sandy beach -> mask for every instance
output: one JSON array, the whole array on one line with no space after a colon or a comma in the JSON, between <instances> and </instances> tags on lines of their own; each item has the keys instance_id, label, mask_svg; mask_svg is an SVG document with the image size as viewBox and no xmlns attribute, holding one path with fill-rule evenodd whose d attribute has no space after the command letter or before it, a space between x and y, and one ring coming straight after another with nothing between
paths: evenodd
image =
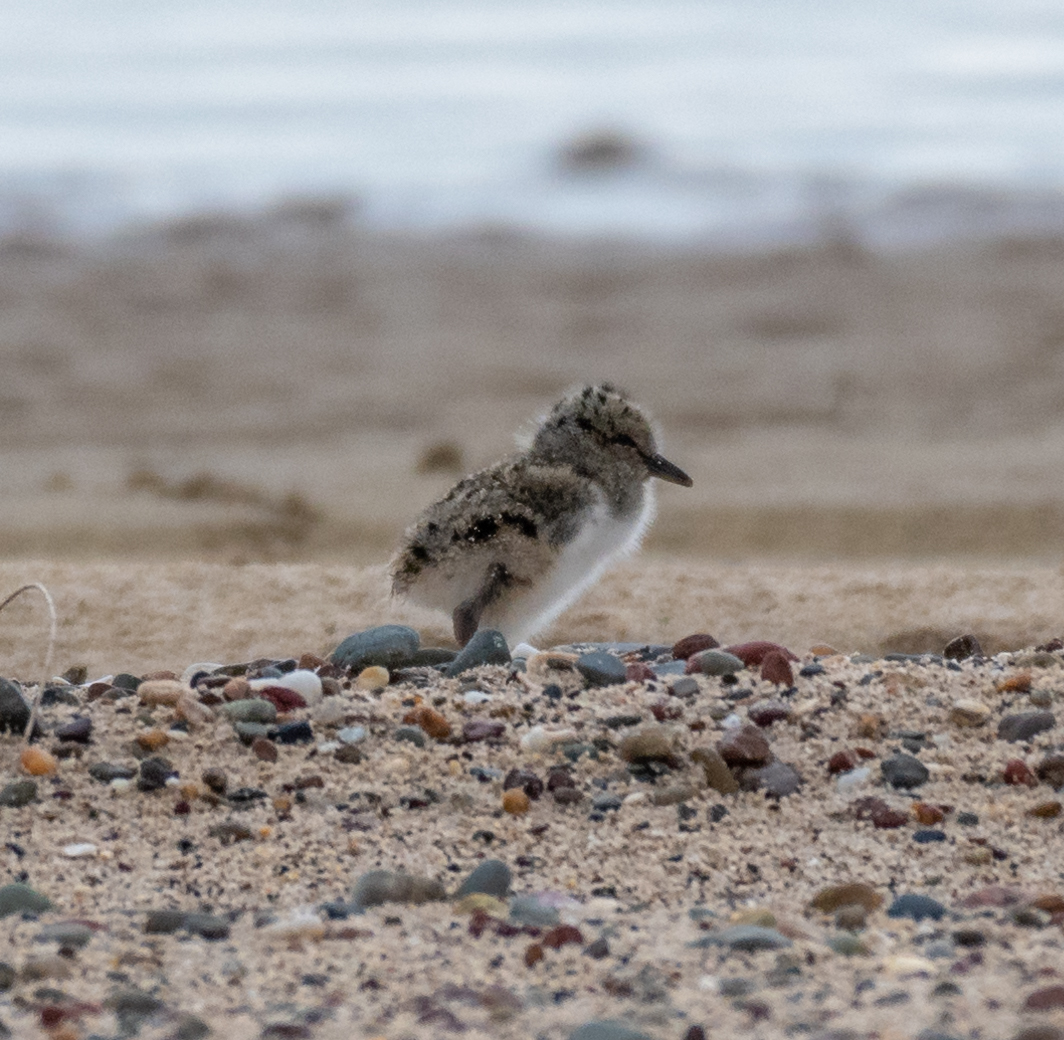
<instances>
[{"instance_id":1,"label":"sandy beach","mask_svg":"<svg viewBox=\"0 0 1064 1040\"><path fill-rule=\"evenodd\" d=\"M1060 796L1062 575L1064 421L1064 243L1046 238L963 243L919 253L871 254L839 232L815 248L745 254L534 238L495 228L431 239L379 234L323 202L283 205L255 217L205 216L87 244L28 234L0 242L0 418L4 431L0 594L41 581L57 605L58 637L46 672L47 612L33 593L0 612L0 672L31 698L53 676L34 747L56 760L34 775L17 732L0 734L1 915L7 885L48 899L0 916L0 1033L21 1037L541 1037L545 1040L696 1040L703 1036L1053 1040L1064 1037ZM424 647L454 648L446 618L390 598L384 566L405 524L463 473L494 461L573 382L607 379L625 387L659 419L668 455L694 477L694 488L664 488L648 543L536 639L541 648L587 642L654 646L615 652L652 670L595 686L570 657L482 667L451 678L402 662L381 686L327 660L344 637L383 624L411 626ZM262 731L238 731L221 683L233 672L254 676L272 664L317 673L317 699L282 705ZM686 686L670 646L691 633L710 633L726 648L767 640L794 653L789 678L756 662L723 677L700 670ZM456 893L476 867L497 859L510 873L473 896ZM356 881L384 870L388 901L359 904ZM183 707L136 692L143 677L180 686ZM740 733L753 742L717 773L704 763ZM968 633L981 645L977 656L944 661L946 643ZM916 921L904 896L927 898L939 910Z\"/></svg>"}]
</instances>

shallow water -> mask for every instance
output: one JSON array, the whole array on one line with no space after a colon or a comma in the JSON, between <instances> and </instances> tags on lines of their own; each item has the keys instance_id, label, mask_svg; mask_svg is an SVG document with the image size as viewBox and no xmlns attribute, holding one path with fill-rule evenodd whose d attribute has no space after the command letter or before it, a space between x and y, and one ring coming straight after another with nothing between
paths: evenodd
<instances>
[{"instance_id":1,"label":"shallow water","mask_svg":"<svg viewBox=\"0 0 1064 1040\"><path fill-rule=\"evenodd\" d=\"M625 232L668 238L773 238L855 233L886 241L967 231L1064 227L1064 206L1055 193L1064 176L1064 7L1042 0L999 4L991 0L890 0L874 5L736 0L448 0L280 3L99 0L8 0L0 24L0 227L52 220L83 230L204 207L256 206L280 196L334 192L357 196L370 223L418 227L498 222L576 233ZM634 162L598 176L567 176L556 160L565 141L607 129L636 146Z\"/></svg>"}]
</instances>

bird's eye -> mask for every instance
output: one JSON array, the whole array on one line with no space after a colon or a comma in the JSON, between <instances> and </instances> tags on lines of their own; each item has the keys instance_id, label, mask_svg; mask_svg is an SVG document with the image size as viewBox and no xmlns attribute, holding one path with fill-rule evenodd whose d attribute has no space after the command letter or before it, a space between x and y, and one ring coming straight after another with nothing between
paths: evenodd
<instances>
[{"instance_id":1,"label":"bird's eye","mask_svg":"<svg viewBox=\"0 0 1064 1040\"><path fill-rule=\"evenodd\" d=\"M629 447L638 450L638 446L635 442L632 437L626 434L618 434L609 439L613 445L614 444Z\"/></svg>"}]
</instances>

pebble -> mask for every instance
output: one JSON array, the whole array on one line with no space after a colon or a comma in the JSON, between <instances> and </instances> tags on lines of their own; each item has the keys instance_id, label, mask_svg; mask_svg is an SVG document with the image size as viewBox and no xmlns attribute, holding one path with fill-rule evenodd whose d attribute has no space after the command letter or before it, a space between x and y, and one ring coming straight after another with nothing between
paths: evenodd
<instances>
[{"instance_id":1,"label":"pebble","mask_svg":"<svg viewBox=\"0 0 1064 1040\"><path fill-rule=\"evenodd\" d=\"M332 653L330 660L339 667L356 674L371 666L378 666L393 671L411 664L420 646L420 636L414 629L400 625L382 625L353 634L342 641Z\"/></svg>"},{"instance_id":2,"label":"pebble","mask_svg":"<svg viewBox=\"0 0 1064 1040\"><path fill-rule=\"evenodd\" d=\"M745 668L743 661L733 654L719 649L711 649L694 655L688 659L687 673L699 673L711 676L723 676L733 674Z\"/></svg>"},{"instance_id":3,"label":"pebble","mask_svg":"<svg viewBox=\"0 0 1064 1040\"><path fill-rule=\"evenodd\" d=\"M268 725L275 722L278 714L277 707L268 700L260 698L249 698L236 701L228 702L219 706L219 711L227 717L231 722L248 722Z\"/></svg>"},{"instance_id":4,"label":"pebble","mask_svg":"<svg viewBox=\"0 0 1064 1040\"><path fill-rule=\"evenodd\" d=\"M1044 782L1055 789L1064 788L1064 753L1058 752L1051 752L1045 756L1036 768L1036 775Z\"/></svg>"},{"instance_id":5,"label":"pebble","mask_svg":"<svg viewBox=\"0 0 1064 1040\"><path fill-rule=\"evenodd\" d=\"M745 667L752 668L760 666L771 653L779 653L788 661L799 661L798 657L785 647L774 642L761 640L732 645L725 648L727 652L742 660Z\"/></svg>"},{"instance_id":6,"label":"pebble","mask_svg":"<svg viewBox=\"0 0 1064 1040\"><path fill-rule=\"evenodd\" d=\"M593 1020L579 1026L569 1034L568 1040L653 1040L646 1034L634 1029L623 1023L613 1020Z\"/></svg>"},{"instance_id":7,"label":"pebble","mask_svg":"<svg viewBox=\"0 0 1064 1040\"><path fill-rule=\"evenodd\" d=\"M551 928L559 924L560 920L559 908L539 895L515 896L509 905L509 918L515 923L536 928Z\"/></svg>"},{"instance_id":8,"label":"pebble","mask_svg":"<svg viewBox=\"0 0 1064 1040\"><path fill-rule=\"evenodd\" d=\"M393 737L396 741L410 743L419 748L424 748L427 742L425 733L420 727L411 725L404 725L396 728L393 732Z\"/></svg>"},{"instance_id":9,"label":"pebble","mask_svg":"<svg viewBox=\"0 0 1064 1040\"><path fill-rule=\"evenodd\" d=\"M390 683L390 674L386 668L376 665L372 665L365 668L358 674L355 684L356 688L367 691L376 691L384 688Z\"/></svg>"},{"instance_id":10,"label":"pebble","mask_svg":"<svg viewBox=\"0 0 1064 1040\"><path fill-rule=\"evenodd\" d=\"M530 769L519 767L515 767L508 772L503 781L503 790L506 791L517 788L522 790L531 800L537 800L543 792L544 784L540 777Z\"/></svg>"},{"instance_id":11,"label":"pebble","mask_svg":"<svg viewBox=\"0 0 1064 1040\"><path fill-rule=\"evenodd\" d=\"M810 905L815 909L823 913L832 913L845 906L858 905L868 912L874 912L883 904L883 897L873 886L862 882L853 882L844 884L831 886L820 889L813 898Z\"/></svg>"},{"instance_id":12,"label":"pebble","mask_svg":"<svg viewBox=\"0 0 1064 1040\"><path fill-rule=\"evenodd\" d=\"M793 670L785 654L779 651L773 650L766 654L761 662L760 678L765 681L788 687L792 686L794 682Z\"/></svg>"},{"instance_id":13,"label":"pebble","mask_svg":"<svg viewBox=\"0 0 1064 1040\"><path fill-rule=\"evenodd\" d=\"M25 883L16 882L0 887L0 918L23 913L39 914L51 909L53 905L50 899L35 890Z\"/></svg>"},{"instance_id":14,"label":"pebble","mask_svg":"<svg viewBox=\"0 0 1064 1040\"><path fill-rule=\"evenodd\" d=\"M739 790L738 782L720 753L715 747L699 747L692 750L690 754L691 760L702 766L707 785L722 794L730 794Z\"/></svg>"},{"instance_id":15,"label":"pebble","mask_svg":"<svg viewBox=\"0 0 1064 1040\"><path fill-rule=\"evenodd\" d=\"M174 707L175 717L187 723L189 727L193 728L205 725L214 719L214 714L209 706L201 702L195 692L189 691L182 695Z\"/></svg>"},{"instance_id":16,"label":"pebble","mask_svg":"<svg viewBox=\"0 0 1064 1040\"><path fill-rule=\"evenodd\" d=\"M442 884L434 879L381 869L371 871L360 876L357 880L352 893L351 903L354 908L361 909L391 903L419 904L431 901L439 901L447 898Z\"/></svg>"},{"instance_id":17,"label":"pebble","mask_svg":"<svg viewBox=\"0 0 1064 1040\"><path fill-rule=\"evenodd\" d=\"M949 716L951 722L955 725L961 727L974 728L984 725L989 719L991 715L991 709L981 701L969 698L962 698L954 701Z\"/></svg>"},{"instance_id":18,"label":"pebble","mask_svg":"<svg viewBox=\"0 0 1064 1040\"><path fill-rule=\"evenodd\" d=\"M138 790L146 792L160 789L164 787L168 779L178 775L172 763L164 757L158 756L152 756L141 761L139 769Z\"/></svg>"},{"instance_id":19,"label":"pebble","mask_svg":"<svg viewBox=\"0 0 1064 1040\"><path fill-rule=\"evenodd\" d=\"M1041 1011L1064 1008L1064 985L1057 984L1045 987L1031 992L1027 997L1023 1005L1026 1010L1036 1010Z\"/></svg>"},{"instance_id":20,"label":"pebble","mask_svg":"<svg viewBox=\"0 0 1064 1040\"><path fill-rule=\"evenodd\" d=\"M322 680L313 670L297 669L276 678L252 680L249 684L251 691L258 692L270 688L280 687L296 694L301 698L303 703L296 706L312 706L317 704L322 700L323 694Z\"/></svg>"},{"instance_id":21,"label":"pebble","mask_svg":"<svg viewBox=\"0 0 1064 1040\"><path fill-rule=\"evenodd\" d=\"M978 640L974 635L966 634L957 637L947 643L941 654L945 659L959 661L974 657L983 657L983 650Z\"/></svg>"},{"instance_id":22,"label":"pebble","mask_svg":"<svg viewBox=\"0 0 1064 1040\"><path fill-rule=\"evenodd\" d=\"M592 688L623 684L628 680L625 662L611 653L599 651L580 655L576 662L576 669L584 679L587 686Z\"/></svg>"},{"instance_id":23,"label":"pebble","mask_svg":"<svg viewBox=\"0 0 1064 1040\"><path fill-rule=\"evenodd\" d=\"M347 710L347 706L342 698L334 696L327 696L312 709L312 719L321 726L333 726L339 724L343 719Z\"/></svg>"},{"instance_id":24,"label":"pebble","mask_svg":"<svg viewBox=\"0 0 1064 1040\"><path fill-rule=\"evenodd\" d=\"M274 740L279 744L288 745L303 743L311 743L315 740L310 722L305 720L282 724L273 733Z\"/></svg>"},{"instance_id":25,"label":"pebble","mask_svg":"<svg viewBox=\"0 0 1064 1040\"><path fill-rule=\"evenodd\" d=\"M720 755L729 766L761 765L767 762L771 755L770 745L758 727L747 724L726 733L716 745Z\"/></svg>"},{"instance_id":26,"label":"pebble","mask_svg":"<svg viewBox=\"0 0 1064 1040\"><path fill-rule=\"evenodd\" d=\"M427 705L420 705L408 713L403 719L404 723L416 725L435 740L442 741L450 737L453 728L442 713Z\"/></svg>"},{"instance_id":27,"label":"pebble","mask_svg":"<svg viewBox=\"0 0 1064 1040\"><path fill-rule=\"evenodd\" d=\"M88 770L89 775L95 780L101 783L109 783L116 779L131 779L136 776L138 770L134 767L104 761L92 764Z\"/></svg>"},{"instance_id":28,"label":"pebble","mask_svg":"<svg viewBox=\"0 0 1064 1040\"><path fill-rule=\"evenodd\" d=\"M747 712L748 718L759 727L764 728L771 726L774 722L787 720L791 714L791 707L781 700L762 700L748 707Z\"/></svg>"},{"instance_id":29,"label":"pebble","mask_svg":"<svg viewBox=\"0 0 1064 1040\"><path fill-rule=\"evenodd\" d=\"M275 744L266 737L258 737L251 743L251 751L261 761L272 763L278 761L279 753Z\"/></svg>"},{"instance_id":30,"label":"pebble","mask_svg":"<svg viewBox=\"0 0 1064 1040\"><path fill-rule=\"evenodd\" d=\"M677 641L671 648L671 654L675 660L686 660L694 654L702 652L706 650L719 648L720 644L713 636L706 633L697 633L685 637Z\"/></svg>"},{"instance_id":31,"label":"pebble","mask_svg":"<svg viewBox=\"0 0 1064 1040\"><path fill-rule=\"evenodd\" d=\"M54 774L58 768L58 762L54 755L42 749L35 747L27 747L21 752L20 761L23 770L33 776L44 776Z\"/></svg>"},{"instance_id":32,"label":"pebble","mask_svg":"<svg viewBox=\"0 0 1064 1040\"><path fill-rule=\"evenodd\" d=\"M36 799L38 791L36 782L29 780L19 780L6 785L0 792L0 807L8 807L15 808L25 806Z\"/></svg>"},{"instance_id":33,"label":"pebble","mask_svg":"<svg viewBox=\"0 0 1064 1040\"><path fill-rule=\"evenodd\" d=\"M467 743L473 743L501 738L505 734L506 728L505 723L497 720L481 719L474 719L464 725L462 731L462 740Z\"/></svg>"},{"instance_id":34,"label":"pebble","mask_svg":"<svg viewBox=\"0 0 1064 1040\"><path fill-rule=\"evenodd\" d=\"M1028 742L1036 735L1052 728L1055 724L1055 716L1049 711L1034 711L1008 715L1001 719L998 726L997 733L998 738L1011 742Z\"/></svg>"},{"instance_id":35,"label":"pebble","mask_svg":"<svg viewBox=\"0 0 1064 1040\"><path fill-rule=\"evenodd\" d=\"M931 777L929 771L920 760L911 755L900 752L881 762L881 770L884 782L896 789L910 789L921 786Z\"/></svg>"},{"instance_id":36,"label":"pebble","mask_svg":"<svg viewBox=\"0 0 1064 1040\"><path fill-rule=\"evenodd\" d=\"M756 770L751 770L744 776L742 786L746 789L763 791L768 797L781 798L794 793L802 786L803 779L800 773L791 765L778 761L774 761Z\"/></svg>"},{"instance_id":37,"label":"pebble","mask_svg":"<svg viewBox=\"0 0 1064 1040\"><path fill-rule=\"evenodd\" d=\"M84 948L91 940L95 934L95 929L89 925L78 921L64 921L47 925L34 936L34 941L40 943L56 942L61 948L70 950Z\"/></svg>"},{"instance_id":38,"label":"pebble","mask_svg":"<svg viewBox=\"0 0 1064 1040\"><path fill-rule=\"evenodd\" d=\"M349 745L355 745L367 740L368 732L365 726L359 725L350 727L346 727L337 731L336 736L342 743Z\"/></svg>"},{"instance_id":39,"label":"pebble","mask_svg":"<svg viewBox=\"0 0 1064 1040\"><path fill-rule=\"evenodd\" d=\"M502 798L502 807L504 811L512 815L524 815L531 809L531 800L523 789L515 788L504 791Z\"/></svg>"},{"instance_id":40,"label":"pebble","mask_svg":"<svg viewBox=\"0 0 1064 1040\"><path fill-rule=\"evenodd\" d=\"M167 745L170 739L166 732L158 728L153 728L137 735L135 739L137 744L142 748L150 752L158 750Z\"/></svg>"},{"instance_id":41,"label":"pebble","mask_svg":"<svg viewBox=\"0 0 1064 1040\"><path fill-rule=\"evenodd\" d=\"M535 754L548 752L557 744L570 742L576 739L578 735L575 729L550 729L541 725L535 725L520 738L520 746L523 750Z\"/></svg>"},{"instance_id":42,"label":"pebble","mask_svg":"<svg viewBox=\"0 0 1064 1040\"><path fill-rule=\"evenodd\" d=\"M671 728L658 723L645 723L626 735L619 743L617 750L620 757L627 762L668 761L673 758L674 736Z\"/></svg>"},{"instance_id":43,"label":"pebble","mask_svg":"<svg viewBox=\"0 0 1064 1040\"><path fill-rule=\"evenodd\" d=\"M91 738L93 724L91 718L84 716L77 716L55 729L55 737L61 741L88 744Z\"/></svg>"},{"instance_id":44,"label":"pebble","mask_svg":"<svg viewBox=\"0 0 1064 1040\"><path fill-rule=\"evenodd\" d=\"M487 859L478 864L456 891L454 898L459 898L476 893L486 894L499 899L506 899L509 893L513 874L510 869L503 861L496 859Z\"/></svg>"},{"instance_id":45,"label":"pebble","mask_svg":"<svg viewBox=\"0 0 1064 1040\"><path fill-rule=\"evenodd\" d=\"M697 680L694 676L683 676L674 680L668 687L669 694L676 698L685 699L689 699L699 695L701 689Z\"/></svg>"},{"instance_id":46,"label":"pebble","mask_svg":"<svg viewBox=\"0 0 1064 1040\"><path fill-rule=\"evenodd\" d=\"M918 922L925 919L940 920L946 913L945 905L930 897L918 894L909 893L896 897L886 912L890 918L909 918Z\"/></svg>"},{"instance_id":47,"label":"pebble","mask_svg":"<svg viewBox=\"0 0 1064 1040\"><path fill-rule=\"evenodd\" d=\"M184 693L190 691L190 687L184 682L173 680L155 680L140 683L136 690L141 702L148 705L158 705L171 706L175 705ZM114 686L121 686L117 676L113 682Z\"/></svg>"},{"instance_id":48,"label":"pebble","mask_svg":"<svg viewBox=\"0 0 1064 1040\"><path fill-rule=\"evenodd\" d=\"M482 629L476 633L445 669L444 675L450 678L456 677L469 670L484 665L509 665L512 659L505 638L500 632L490 629Z\"/></svg>"},{"instance_id":49,"label":"pebble","mask_svg":"<svg viewBox=\"0 0 1064 1040\"><path fill-rule=\"evenodd\" d=\"M836 782L836 789L843 794L847 792L863 786L867 783L871 776L871 769L868 767L859 767L838 775Z\"/></svg>"},{"instance_id":50,"label":"pebble","mask_svg":"<svg viewBox=\"0 0 1064 1040\"><path fill-rule=\"evenodd\" d=\"M228 680L222 688L221 695L225 701L234 701L246 699L251 696L251 686L248 680L242 676L236 676Z\"/></svg>"},{"instance_id":51,"label":"pebble","mask_svg":"<svg viewBox=\"0 0 1064 1040\"><path fill-rule=\"evenodd\" d=\"M793 945L792 941L774 928L748 924L739 924L710 933L690 945L695 948L719 945L743 952L755 952L761 950L775 950L788 948Z\"/></svg>"},{"instance_id":52,"label":"pebble","mask_svg":"<svg viewBox=\"0 0 1064 1040\"><path fill-rule=\"evenodd\" d=\"M16 683L8 679L0 678L0 732L8 731L19 736L23 734L29 722L31 712L31 708L24 698L20 688Z\"/></svg>"}]
</instances>

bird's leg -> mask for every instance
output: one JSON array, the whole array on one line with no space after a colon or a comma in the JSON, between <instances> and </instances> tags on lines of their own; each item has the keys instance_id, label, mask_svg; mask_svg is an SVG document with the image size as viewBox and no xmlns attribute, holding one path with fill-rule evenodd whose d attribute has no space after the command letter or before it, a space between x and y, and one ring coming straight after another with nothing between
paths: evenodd
<instances>
[{"instance_id":1,"label":"bird's leg","mask_svg":"<svg viewBox=\"0 0 1064 1040\"><path fill-rule=\"evenodd\" d=\"M504 564L495 562L487 570L483 581L477 592L471 597L459 604L452 613L453 628L455 637L460 646L465 646L478 629L482 613L498 596L506 588L514 581Z\"/></svg>"}]
</instances>

